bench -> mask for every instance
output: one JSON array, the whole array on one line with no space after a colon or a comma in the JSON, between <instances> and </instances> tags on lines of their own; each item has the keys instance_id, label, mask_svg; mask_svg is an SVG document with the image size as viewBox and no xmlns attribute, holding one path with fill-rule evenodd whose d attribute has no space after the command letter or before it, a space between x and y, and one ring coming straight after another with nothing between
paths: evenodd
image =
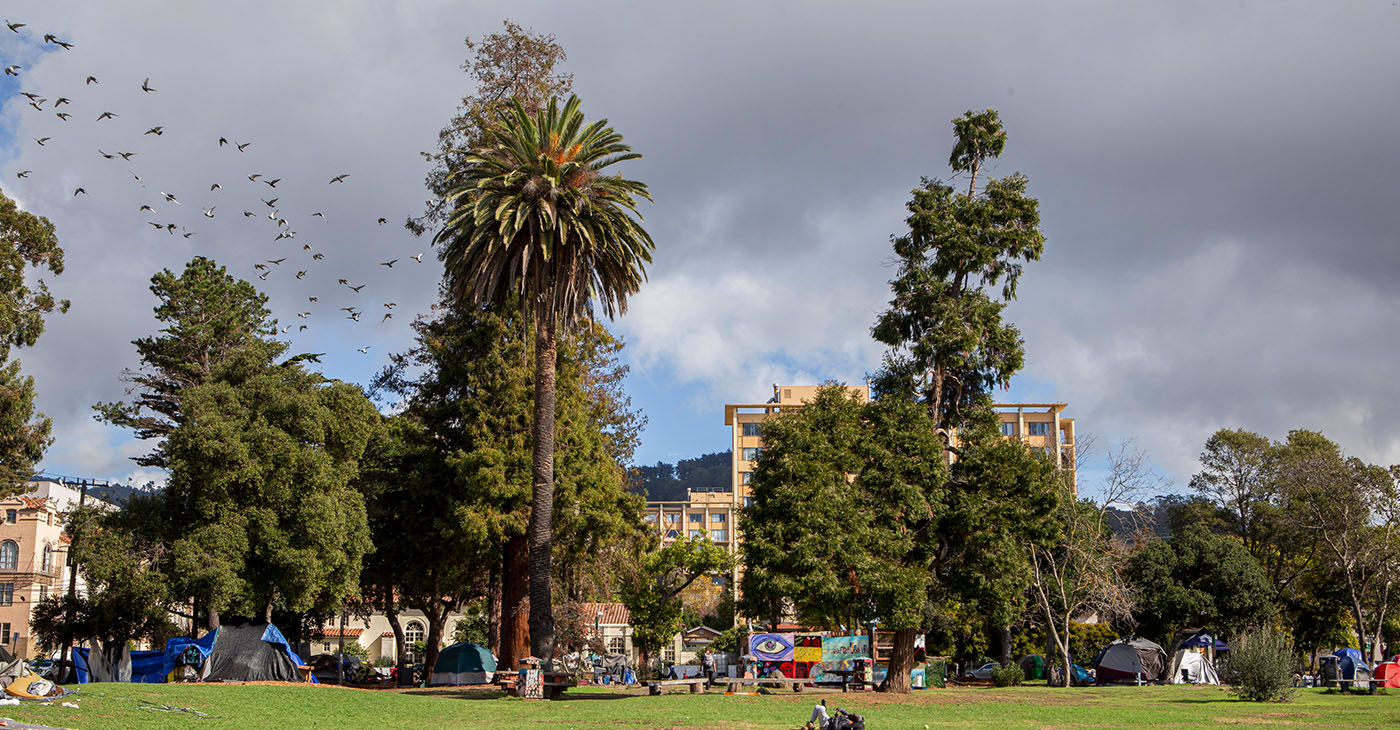
<instances>
[{"instance_id":1,"label":"bench","mask_svg":"<svg viewBox=\"0 0 1400 730\"><path fill-rule=\"evenodd\" d=\"M1324 681L1324 686L1331 688L1339 685L1344 694L1353 691L1359 691L1364 688L1368 694L1376 694L1378 688L1384 684L1384 680L1375 680L1336 679Z\"/></svg>"},{"instance_id":2,"label":"bench","mask_svg":"<svg viewBox=\"0 0 1400 730\"><path fill-rule=\"evenodd\" d=\"M313 668L311 665L297 665L296 667L301 677L302 681L308 683L312 682Z\"/></svg>"},{"instance_id":3,"label":"bench","mask_svg":"<svg viewBox=\"0 0 1400 730\"><path fill-rule=\"evenodd\" d=\"M806 678L767 677L757 678L743 677L739 678L733 677L716 678L716 682L724 682L727 686L727 691L732 693L738 691L742 685L783 685L790 686L794 692L801 692L806 684L812 684L813 680Z\"/></svg>"},{"instance_id":4,"label":"bench","mask_svg":"<svg viewBox=\"0 0 1400 730\"><path fill-rule=\"evenodd\" d=\"M560 696L569 688L576 685L571 674L563 672L544 672L542 678L543 693L546 699L556 699ZM511 696L519 696L518 684L519 674L497 674L498 684Z\"/></svg>"},{"instance_id":5,"label":"bench","mask_svg":"<svg viewBox=\"0 0 1400 730\"><path fill-rule=\"evenodd\" d=\"M677 686L689 686L691 694L702 694L705 690L706 680L702 677L696 677L694 678L654 680L648 683L649 689L649 693L654 696L661 695L664 687Z\"/></svg>"}]
</instances>

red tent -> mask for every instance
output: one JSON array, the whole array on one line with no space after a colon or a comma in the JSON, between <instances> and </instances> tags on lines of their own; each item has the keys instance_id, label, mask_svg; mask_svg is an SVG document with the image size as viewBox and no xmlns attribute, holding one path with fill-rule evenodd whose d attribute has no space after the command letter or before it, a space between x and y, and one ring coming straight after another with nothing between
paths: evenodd
<instances>
[{"instance_id":1,"label":"red tent","mask_svg":"<svg viewBox=\"0 0 1400 730\"><path fill-rule=\"evenodd\" d=\"M1374 679L1383 681L1380 686L1389 687L1400 688L1400 663L1392 662L1378 663L1373 674Z\"/></svg>"}]
</instances>

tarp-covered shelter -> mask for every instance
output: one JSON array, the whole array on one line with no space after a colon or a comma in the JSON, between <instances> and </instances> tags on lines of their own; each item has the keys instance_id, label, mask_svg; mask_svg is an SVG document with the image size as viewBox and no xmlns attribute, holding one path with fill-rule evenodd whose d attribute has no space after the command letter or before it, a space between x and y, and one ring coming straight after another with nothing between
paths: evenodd
<instances>
[{"instance_id":1,"label":"tarp-covered shelter","mask_svg":"<svg viewBox=\"0 0 1400 730\"><path fill-rule=\"evenodd\" d=\"M302 679L297 667L303 663L292 650L282 633L273 624L248 624L241 626L220 626L208 657L203 677L204 681L281 681L298 682Z\"/></svg>"},{"instance_id":2,"label":"tarp-covered shelter","mask_svg":"<svg viewBox=\"0 0 1400 730\"><path fill-rule=\"evenodd\" d=\"M430 684L437 685L459 685L486 684L491 682L497 668L496 659L487 649L471 642L459 642L443 649L439 654L432 673Z\"/></svg>"},{"instance_id":3,"label":"tarp-covered shelter","mask_svg":"<svg viewBox=\"0 0 1400 730\"><path fill-rule=\"evenodd\" d=\"M360 674L363 663L359 658L346 654L337 654L324 653L310 656L307 660L312 669L312 673L319 683L334 683L343 678L347 680L353 679ZM341 664L343 668L338 671L337 664Z\"/></svg>"},{"instance_id":4,"label":"tarp-covered shelter","mask_svg":"<svg viewBox=\"0 0 1400 730\"><path fill-rule=\"evenodd\" d=\"M1197 651L1185 649L1177 650L1172 663L1172 673L1169 681L1173 684L1207 684L1216 685L1220 684L1220 677L1205 655Z\"/></svg>"},{"instance_id":5,"label":"tarp-covered shelter","mask_svg":"<svg viewBox=\"0 0 1400 730\"><path fill-rule=\"evenodd\" d=\"M1046 678L1044 657L1040 655L1028 655L1021 658L1018 663L1023 672L1024 676L1026 680L1043 680Z\"/></svg>"},{"instance_id":6,"label":"tarp-covered shelter","mask_svg":"<svg viewBox=\"0 0 1400 730\"><path fill-rule=\"evenodd\" d=\"M1319 661L1321 665L1324 683L1340 679L1345 680L1370 680L1372 676L1370 665L1366 664L1359 650L1351 648L1336 649L1331 655L1319 657Z\"/></svg>"},{"instance_id":7,"label":"tarp-covered shelter","mask_svg":"<svg viewBox=\"0 0 1400 730\"><path fill-rule=\"evenodd\" d=\"M1165 679L1168 668L1168 658L1161 646L1149 640L1137 636L1117 640L1109 644L1101 654L1096 663L1097 683L1101 684L1122 681L1134 681L1139 677L1144 681L1160 681Z\"/></svg>"},{"instance_id":8,"label":"tarp-covered shelter","mask_svg":"<svg viewBox=\"0 0 1400 730\"><path fill-rule=\"evenodd\" d=\"M629 663L626 655L621 653L616 653L599 656L594 662L594 677L600 679L606 677L605 682L630 685L635 683L635 672Z\"/></svg>"},{"instance_id":9,"label":"tarp-covered shelter","mask_svg":"<svg viewBox=\"0 0 1400 730\"><path fill-rule=\"evenodd\" d=\"M1228 651L1229 647L1216 636L1203 629L1193 634L1178 645L1176 649L1212 649L1216 651Z\"/></svg>"}]
</instances>

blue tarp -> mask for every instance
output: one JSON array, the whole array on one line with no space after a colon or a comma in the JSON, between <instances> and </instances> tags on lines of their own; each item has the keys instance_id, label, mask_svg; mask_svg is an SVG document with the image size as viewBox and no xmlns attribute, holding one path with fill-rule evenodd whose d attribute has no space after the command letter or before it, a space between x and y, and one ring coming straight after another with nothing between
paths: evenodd
<instances>
[{"instance_id":1,"label":"blue tarp","mask_svg":"<svg viewBox=\"0 0 1400 730\"><path fill-rule=\"evenodd\" d=\"M1213 648L1218 651L1226 651L1230 648L1223 642L1206 630L1202 630L1197 632L1179 644L1178 649L1186 649Z\"/></svg>"},{"instance_id":2,"label":"blue tarp","mask_svg":"<svg viewBox=\"0 0 1400 730\"><path fill-rule=\"evenodd\" d=\"M1365 668L1368 672L1372 669L1364 660L1360 651L1351 647L1334 650L1334 654L1337 658L1342 679L1356 679L1356 668Z\"/></svg>"}]
</instances>

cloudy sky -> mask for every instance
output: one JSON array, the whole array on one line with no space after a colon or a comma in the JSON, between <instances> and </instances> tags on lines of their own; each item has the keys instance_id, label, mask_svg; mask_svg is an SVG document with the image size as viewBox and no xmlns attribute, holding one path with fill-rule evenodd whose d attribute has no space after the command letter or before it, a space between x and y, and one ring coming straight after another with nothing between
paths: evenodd
<instances>
[{"instance_id":1,"label":"cloudy sky","mask_svg":"<svg viewBox=\"0 0 1400 730\"><path fill-rule=\"evenodd\" d=\"M69 268L50 284L74 304L22 358L57 437L43 465L51 474L146 479L127 459L146 447L91 419L92 403L122 397L121 371L136 364L130 340L153 333L151 273L207 254L264 289L298 350L324 352L327 374L362 383L410 341L408 321L429 309L441 271L430 246L401 227L423 204L424 151L469 88L462 40L498 30L504 17L559 38L588 116L606 116L644 158L625 172L650 184L656 202L642 210L658 246L649 281L614 328L626 338L632 397L650 418L637 461L673 460L728 447L722 404L766 400L771 384L860 379L880 363L868 329L887 299L891 235L901 232L905 201L922 176L946 177L952 118L969 109L998 108L1010 139L992 174L1025 173L1042 205L1046 256L1028 269L1010 315L1025 335L1029 366L1001 399L1068 402L1079 429L1107 442L1134 438L1178 486L1191 476L1203 440L1218 427L1245 427L1278 438L1297 427L1321 429L1358 457L1400 463L1400 433L1389 419L1400 410L1397 274L1400 270L1400 12L1394 2L1082 3L555 2L69 2L11 0L3 13L21 32L0 29L0 57L20 75L0 77L0 190L56 223ZM276 242L270 200L297 237ZM261 282L253 264L284 257ZM41 40L49 32L75 47L66 51ZM347 305L364 311L359 323L344 318ZM37 111L21 91L49 99Z\"/></svg>"}]
</instances>

